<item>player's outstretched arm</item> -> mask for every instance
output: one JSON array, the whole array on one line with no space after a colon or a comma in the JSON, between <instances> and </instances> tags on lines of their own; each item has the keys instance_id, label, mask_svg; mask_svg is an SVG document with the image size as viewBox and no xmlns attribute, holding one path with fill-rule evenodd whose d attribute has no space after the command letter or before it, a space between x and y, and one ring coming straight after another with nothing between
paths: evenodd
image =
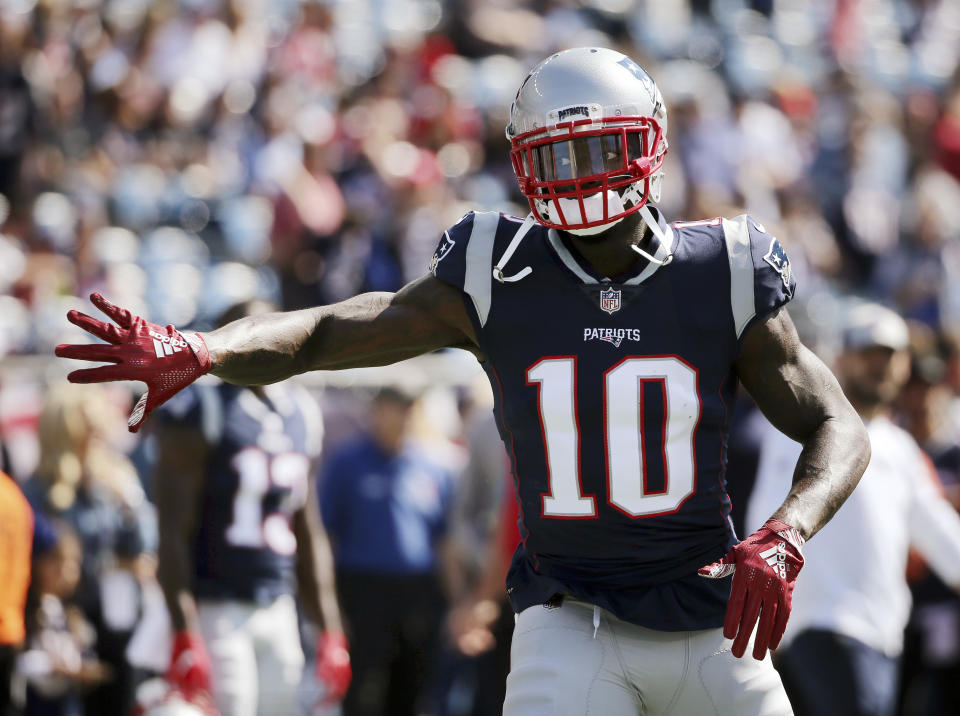
<instances>
[{"instance_id":1,"label":"player's outstretched arm","mask_svg":"<svg viewBox=\"0 0 960 716\"><path fill-rule=\"evenodd\" d=\"M734 574L724 626L724 636L733 640L732 654L742 657L756 623L753 657L759 660L778 645L787 625L795 580L803 564L802 545L826 523L855 488L870 458L870 445L863 423L843 394L832 372L801 342L785 308L752 326L746 335L735 367L741 380L767 418L783 432L804 445L794 473L792 487L783 504L760 529L732 548L722 560L699 569L702 577L721 578Z\"/></svg>"},{"instance_id":2,"label":"player's outstretched arm","mask_svg":"<svg viewBox=\"0 0 960 716\"><path fill-rule=\"evenodd\" d=\"M445 347L457 347L476 350L474 334L459 291L428 274L412 282L396 293L366 293L332 305L284 313L262 314L241 319L204 336L210 351L213 373L229 382L248 385L276 382L301 372L385 365Z\"/></svg>"},{"instance_id":3,"label":"player's outstretched arm","mask_svg":"<svg viewBox=\"0 0 960 716\"><path fill-rule=\"evenodd\" d=\"M90 301L111 319L109 323L76 311L67 313L68 320L106 343L56 346L56 356L103 363L97 367L74 370L67 376L71 382L84 383L126 380L141 380L148 386L127 423L135 433L151 411L205 373L212 372L227 381L244 385L260 385L276 382L309 370L347 368L384 365L444 347L460 347L477 351L476 340L459 291L428 274L395 293L367 293L337 304L298 311L249 316L207 334L180 332L172 325L159 327L93 293Z\"/></svg>"}]
</instances>

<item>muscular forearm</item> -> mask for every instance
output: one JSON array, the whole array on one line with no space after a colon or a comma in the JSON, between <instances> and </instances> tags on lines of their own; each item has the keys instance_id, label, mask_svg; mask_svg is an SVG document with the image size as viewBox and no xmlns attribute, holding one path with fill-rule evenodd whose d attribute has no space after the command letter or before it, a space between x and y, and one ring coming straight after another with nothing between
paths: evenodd
<instances>
[{"instance_id":1,"label":"muscular forearm","mask_svg":"<svg viewBox=\"0 0 960 716\"><path fill-rule=\"evenodd\" d=\"M396 294L384 293L366 293L336 304L284 313L262 314L241 319L204 336L210 351L213 373L228 382L246 385L257 385L277 382L308 370L328 370L385 365L443 347L467 344L462 332L443 322L430 312L405 299L411 292L405 289Z\"/></svg>"},{"instance_id":2,"label":"muscular forearm","mask_svg":"<svg viewBox=\"0 0 960 716\"><path fill-rule=\"evenodd\" d=\"M277 382L305 371L308 363L305 357L305 348L320 323L324 313L330 307L319 307L290 312L261 314L245 317L204 335L210 354L212 366L211 372L229 382L244 385L259 385Z\"/></svg>"},{"instance_id":3,"label":"muscular forearm","mask_svg":"<svg viewBox=\"0 0 960 716\"><path fill-rule=\"evenodd\" d=\"M843 418L828 419L804 441L804 447L794 472L792 488L783 504L772 517L796 527L807 540L825 525L855 488L870 459L869 440L862 423L855 413Z\"/></svg>"}]
</instances>

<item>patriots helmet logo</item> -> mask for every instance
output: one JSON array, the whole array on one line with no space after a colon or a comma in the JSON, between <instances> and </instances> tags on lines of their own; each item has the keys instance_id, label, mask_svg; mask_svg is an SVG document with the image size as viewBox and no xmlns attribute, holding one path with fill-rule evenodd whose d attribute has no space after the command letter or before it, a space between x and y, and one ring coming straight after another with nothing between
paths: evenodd
<instances>
[{"instance_id":1,"label":"patriots helmet logo","mask_svg":"<svg viewBox=\"0 0 960 716\"><path fill-rule=\"evenodd\" d=\"M791 273L791 267L789 259L785 251L780 243L776 238L772 238L769 250L763 258L780 276L785 287L789 288Z\"/></svg>"},{"instance_id":2,"label":"patriots helmet logo","mask_svg":"<svg viewBox=\"0 0 960 716\"><path fill-rule=\"evenodd\" d=\"M638 80L642 82L650 97L654 105L657 105L656 92L654 82L647 72L631 58L625 56L617 64L623 67L631 73Z\"/></svg>"},{"instance_id":3,"label":"patriots helmet logo","mask_svg":"<svg viewBox=\"0 0 960 716\"><path fill-rule=\"evenodd\" d=\"M621 290L617 289L609 288L600 292L600 305L601 309L611 315L621 309Z\"/></svg>"}]
</instances>

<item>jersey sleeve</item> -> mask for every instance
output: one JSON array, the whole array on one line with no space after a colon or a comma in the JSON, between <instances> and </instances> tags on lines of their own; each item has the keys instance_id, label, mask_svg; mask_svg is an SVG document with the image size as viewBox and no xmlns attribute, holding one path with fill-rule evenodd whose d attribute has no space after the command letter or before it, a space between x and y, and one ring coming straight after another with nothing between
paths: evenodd
<instances>
[{"instance_id":1,"label":"jersey sleeve","mask_svg":"<svg viewBox=\"0 0 960 716\"><path fill-rule=\"evenodd\" d=\"M796 286L789 259L779 240L766 231L764 227L751 216L741 215L733 219L723 219L722 223L730 268L731 286L731 300L737 339L741 339L749 326L757 320L772 313L793 298Z\"/></svg>"},{"instance_id":2,"label":"jersey sleeve","mask_svg":"<svg viewBox=\"0 0 960 716\"><path fill-rule=\"evenodd\" d=\"M430 261L429 270L438 279L463 291L467 272L467 249L477 214L471 211L463 217L453 226L444 232Z\"/></svg>"},{"instance_id":3,"label":"jersey sleeve","mask_svg":"<svg viewBox=\"0 0 960 716\"><path fill-rule=\"evenodd\" d=\"M461 290L469 299L466 303L471 310L471 317L481 328L485 323L490 312L492 293L492 276L494 244L502 216L495 212L470 212L444 233L430 262L429 269L436 278Z\"/></svg>"}]
</instances>

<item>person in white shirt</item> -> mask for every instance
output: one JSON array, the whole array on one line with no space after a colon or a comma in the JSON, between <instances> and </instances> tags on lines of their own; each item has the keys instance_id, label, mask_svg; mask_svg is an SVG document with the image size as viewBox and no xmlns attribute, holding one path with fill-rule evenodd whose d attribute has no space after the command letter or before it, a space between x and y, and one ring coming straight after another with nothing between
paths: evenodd
<instances>
[{"instance_id":1,"label":"person in white shirt","mask_svg":"<svg viewBox=\"0 0 960 716\"><path fill-rule=\"evenodd\" d=\"M834 367L847 396L866 424L872 447L872 459L858 487L830 522L805 547L804 579L797 581L790 620L775 660L797 716L885 716L894 714L899 659L910 608L910 595L905 574L909 546L916 548L935 572L947 583L960 590L960 518L940 493L933 467L911 436L888 418L889 407L909 377L908 328L896 313L876 304L864 304L852 309L844 325L842 350ZM779 503L790 481L802 447L771 427L762 441L756 481L747 509L746 530L754 530Z\"/></svg>"}]
</instances>

